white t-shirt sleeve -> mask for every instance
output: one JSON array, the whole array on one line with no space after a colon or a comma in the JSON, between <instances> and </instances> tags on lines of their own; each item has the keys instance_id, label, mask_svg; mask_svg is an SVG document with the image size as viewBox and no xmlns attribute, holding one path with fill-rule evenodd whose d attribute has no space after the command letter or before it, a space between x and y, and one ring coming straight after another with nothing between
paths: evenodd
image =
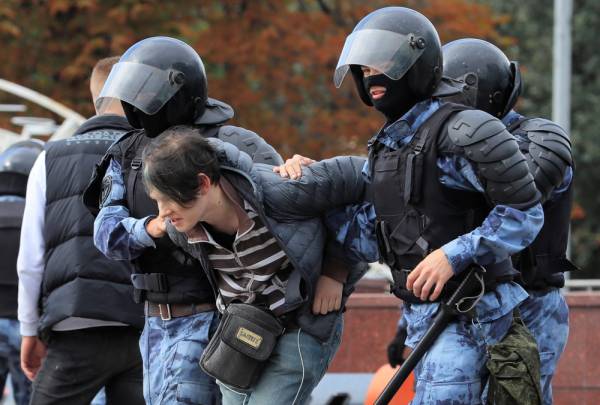
<instances>
[{"instance_id":1,"label":"white t-shirt sleeve","mask_svg":"<svg viewBox=\"0 0 600 405\"><path fill-rule=\"evenodd\" d=\"M40 316L38 308L41 287L45 265L45 244L43 234L45 220L46 198L46 183L45 150L38 157L33 166L28 179L24 213L20 239L20 246L17 264L17 270L19 279L18 294L18 318L20 322L21 336L36 336Z\"/></svg>"}]
</instances>

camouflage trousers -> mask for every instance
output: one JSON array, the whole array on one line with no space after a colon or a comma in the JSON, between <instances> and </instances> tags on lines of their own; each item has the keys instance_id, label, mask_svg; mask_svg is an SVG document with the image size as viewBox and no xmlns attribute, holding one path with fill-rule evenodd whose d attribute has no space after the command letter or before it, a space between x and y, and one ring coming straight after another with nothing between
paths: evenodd
<instances>
[{"instance_id":1,"label":"camouflage trousers","mask_svg":"<svg viewBox=\"0 0 600 405\"><path fill-rule=\"evenodd\" d=\"M12 391L16 405L25 405L29 403L31 388L31 383L23 373L20 366L20 351L21 339L19 329L19 321L12 319L0 318L0 403L1 401L7 376L10 374L12 385Z\"/></svg>"},{"instance_id":2,"label":"camouflage trousers","mask_svg":"<svg viewBox=\"0 0 600 405\"><path fill-rule=\"evenodd\" d=\"M551 382L559 359L566 345L569 331L568 307L564 298L558 289L554 288L549 291L540 292L536 291L529 291L529 298L523 302L519 308L523 320L536 340L540 354L541 368L541 383L544 405L549 405L553 403Z\"/></svg>"},{"instance_id":3,"label":"camouflage trousers","mask_svg":"<svg viewBox=\"0 0 600 405\"><path fill-rule=\"evenodd\" d=\"M449 405L476 405L484 403L487 396L487 382L489 373L486 367L488 345L495 344L504 338L511 326L513 317L512 310L527 298L527 292L515 283L504 283L497 286L496 291L485 293L475 308L478 321L465 320L455 320L448 325L415 368L415 396L411 404L416 405L434 404ZM405 304L401 322L407 326L407 337L405 345L414 348L426 333L438 310L440 304L434 303L426 304Z\"/></svg>"},{"instance_id":4,"label":"camouflage trousers","mask_svg":"<svg viewBox=\"0 0 600 405\"><path fill-rule=\"evenodd\" d=\"M220 392L213 378L205 374L199 366L199 360L209 341L209 337L218 325L218 317L216 312L210 311L189 316L163 320L159 317L146 317L145 326L140 339L140 348L143 362L144 396L147 405L176 404L212 405L220 403Z\"/></svg>"}]
</instances>

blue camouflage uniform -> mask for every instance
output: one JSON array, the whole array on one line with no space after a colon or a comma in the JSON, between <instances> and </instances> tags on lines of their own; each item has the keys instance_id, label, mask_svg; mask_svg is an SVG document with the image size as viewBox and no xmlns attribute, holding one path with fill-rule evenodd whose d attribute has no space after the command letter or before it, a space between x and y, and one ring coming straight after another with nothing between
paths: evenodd
<instances>
[{"instance_id":1,"label":"blue camouflage uniform","mask_svg":"<svg viewBox=\"0 0 600 405\"><path fill-rule=\"evenodd\" d=\"M569 332L569 312L567 304L558 288L551 287L542 291L527 290L529 296L519 307L523 320L537 341L541 363L541 384L543 396L544 405L552 404L552 390L551 381L555 372L558 361L566 345ZM571 184L573 176L572 167L565 174L562 184L551 194L550 199L555 198L566 191ZM507 127L524 117L513 110L501 120ZM526 138L516 133L515 136L519 144L531 142Z\"/></svg>"},{"instance_id":2,"label":"blue camouflage uniform","mask_svg":"<svg viewBox=\"0 0 600 405\"><path fill-rule=\"evenodd\" d=\"M416 383L416 395L412 403L417 404L447 403L452 404L480 404L487 379L486 360L486 346L501 341L511 325L513 309L528 298L526 291L515 282L506 282L498 285L495 291L485 293L475 307L476 316L473 322L463 321L452 322L439 337L415 369ZM496 205L481 225L472 231L448 243L442 247L456 275L472 263L484 265L503 260L526 247L533 241L543 224L543 211L539 203L529 209L521 211L504 205ZM369 202L359 206L347 208L337 215L330 215L327 220L329 229L339 228L337 239L364 260L376 258L377 244L374 238L375 210ZM410 141L423 122L440 108L442 101L433 99L418 103L400 119L382 129L369 143L370 148L375 140L393 149L398 149ZM485 192L471 163L462 156L440 156L436 162L440 172L439 181L446 186L454 189ZM423 338L439 308L439 303L417 304L405 303L401 322L407 325L407 335L406 345L412 348ZM362 173L370 180L368 161Z\"/></svg>"},{"instance_id":3,"label":"blue camouflage uniform","mask_svg":"<svg viewBox=\"0 0 600 405\"><path fill-rule=\"evenodd\" d=\"M20 355L21 337L19 331L19 321L15 319L0 318L0 403L2 403L2 396L4 389L7 376L10 375L12 384L12 394L16 405L25 405L29 403L31 388L31 383L21 370Z\"/></svg>"},{"instance_id":4,"label":"blue camouflage uniform","mask_svg":"<svg viewBox=\"0 0 600 405\"><path fill-rule=\"evenodd\" d=\"M0 318L0 403L2 403L2 397L6 381L8 374L11 378L12 394L16 405L25 405L29 403L31 391L31 383L21 369L20 357L21 337L19 329L19 320L10 318ZM0 197L0 201L11 202L24 201L24 198L18 196L6 195ZM15 295L15 306L16 304L16 293Z\"/></svg>"},{"instance_id":5,"label":"blue camouflage uniform","mask_svg":"<svg viewBox=\"0 0 600 405\"><path fill-rule=\"evenodd\" d=\"M200 358L218 324L218 316L216 311L208 311L189 316L164 320L159 317L146 317L144 329L140 338L140 348L143 364L144 397L148 405L169 404L198 404L209 405L219 403L220 393L214 379L203 372L199 366ZM112 159L103 179L110 179L111 185L110 194L103 203L100 211L94 223L94 245L108 257L117 260L132 260L140 256L145 249L155 247L154 240L146 233L145 224L151 217L139 219L131 218L126 207L115 203L124 199L125 187L120 165L116 160Z\"/></svg>"}]
</instances>

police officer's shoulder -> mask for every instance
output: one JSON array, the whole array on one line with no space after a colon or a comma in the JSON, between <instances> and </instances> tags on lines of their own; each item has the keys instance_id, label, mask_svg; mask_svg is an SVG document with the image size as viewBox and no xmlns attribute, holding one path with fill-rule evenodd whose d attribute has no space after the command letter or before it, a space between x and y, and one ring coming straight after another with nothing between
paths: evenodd
<instances>
[{"instance_id":1,"label":"police officer's shoulder","mask_svg":"<svg viewBox=\"0 0 600 405\"><path fill-rule=\"evenodd\" d=\"M144 134L141 131L136 129L137 130L131 130L121 134L117 137L116 138L113 143L109 149L109 151L114 150L120 150L124 149L124 146L134 139L136 134L140 134L140 133Z\"/></svg>"},{"instance_id":2,"label":"police officer's shoulder","mask_svg":"<svg viewBox=\"0 0 600 405\"><path fill-rule=\"evenodd\" d=\"M465 110L454 115L448 120L447 131L447 137L455 148L462 149L462 154L477 166L477 172L479 177L483 182L486 194L494 204L504 204L527 207L539 200L539 194L535 186L533 177L529 171L526 159L520 151L517 141L500 120L485 112L478 110Z\"/></svg>"},{"instance_id":3,"label":"police officer's shoulder","mask_svg":"<svg viewBox=\"0 0 600 405\"><path fill-rule=\"evenodd\" d=\"M502 160L515 154L518 150L518 145L512 134L508 131L502 122L488 113L478 110L464 110L454 115L448 120L447 131L447 136L450 142L456 147L463 148L465 157L475 162L492 162Z\"/></svg>"},{"instance_id":4,"label":"police officer's shoulder","mask_svg":"<svg viewBox=\"0 0 600 405\"><path fill-rule=\"evenodd\" d=\"M527 138L537 147L542 148L549 153L548 157L553 160L560 159L570 166L573 162L572 151L572 146L569 134L560 126L554 122L543 118L532 118L525 121L520 125L519 129L527 134Z\"/></svg>"},{"instance_id":5,"label":"police officer's shoulder","mask_svg":"<svg viewBox=\"0 0 600 405\"><path fill-rule=\"evenodd\" d=\"M541 193L544 200L548 198L554 189L560 186L563 182L568 169L574 165L571 148L571 144L567 132L554 122L541 118L534 118L523 122L519 129L520 131L525 133L529 141L526 156L530 170L535 180L536 186Z\"/></svg>"},{"instance_id":6,"label":"police officer's shoulder","mask_svg":"<svg viewBox=\"0 0 600 405\"><path fill-rule=\"evenodd\" d=\"M137 147L136 142L145 136L145 132L141 129L133 129L135 130L128 131L120 135L116 139L108 149L105 155L115 157L118 161L125 155L128 150L133 147Z\"/></svg>"},{"instance_id":7,"label":"police officer's shoulder","mask_svg":"<svg viewBox=\"0 0 600 405\"><path fill-rule=\"evenodd\" d=\"M271 165L278 165L283 163L281 156L277 153L275 149L256 133L250 130L240 127L229 125L220 126L217 136L218 139L232 144L250 155L255 163L263 163Z\"/></svg>"}]
</instances>

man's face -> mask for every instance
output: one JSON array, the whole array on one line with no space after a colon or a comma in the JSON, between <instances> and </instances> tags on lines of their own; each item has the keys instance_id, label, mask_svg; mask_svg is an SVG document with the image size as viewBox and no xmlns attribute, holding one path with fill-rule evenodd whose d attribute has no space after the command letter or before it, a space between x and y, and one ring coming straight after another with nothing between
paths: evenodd
<instances>
[{"instance_id":1,"label":"man's face","mask_svg":"<svg viewBox=\"0 0 600 405\"><path fill-rule=\"evenodd\" d=\"M372 100L380 100L385 94L386 90L385 86L375 85L365 90L370 94ZM382 74L382 72L376 69L366 66L361 66L361 70L364 78L376 75Z\"/></svg>"},{"instance_id":2,"label":"man's face","mask_svg":"<svg viewBox=\"0 0 600 405\"><path fill-rule=\"evenodd\" d=\"M206 214L209 210L209 198L200 191L197 195L195 199L188 204L183 205L166 196L154 188L150 188L148 195L157 202L160 217L168 219L178 232L186 233L192 230L198 223L206 218Z\"/></svg>"}]
</instances>

